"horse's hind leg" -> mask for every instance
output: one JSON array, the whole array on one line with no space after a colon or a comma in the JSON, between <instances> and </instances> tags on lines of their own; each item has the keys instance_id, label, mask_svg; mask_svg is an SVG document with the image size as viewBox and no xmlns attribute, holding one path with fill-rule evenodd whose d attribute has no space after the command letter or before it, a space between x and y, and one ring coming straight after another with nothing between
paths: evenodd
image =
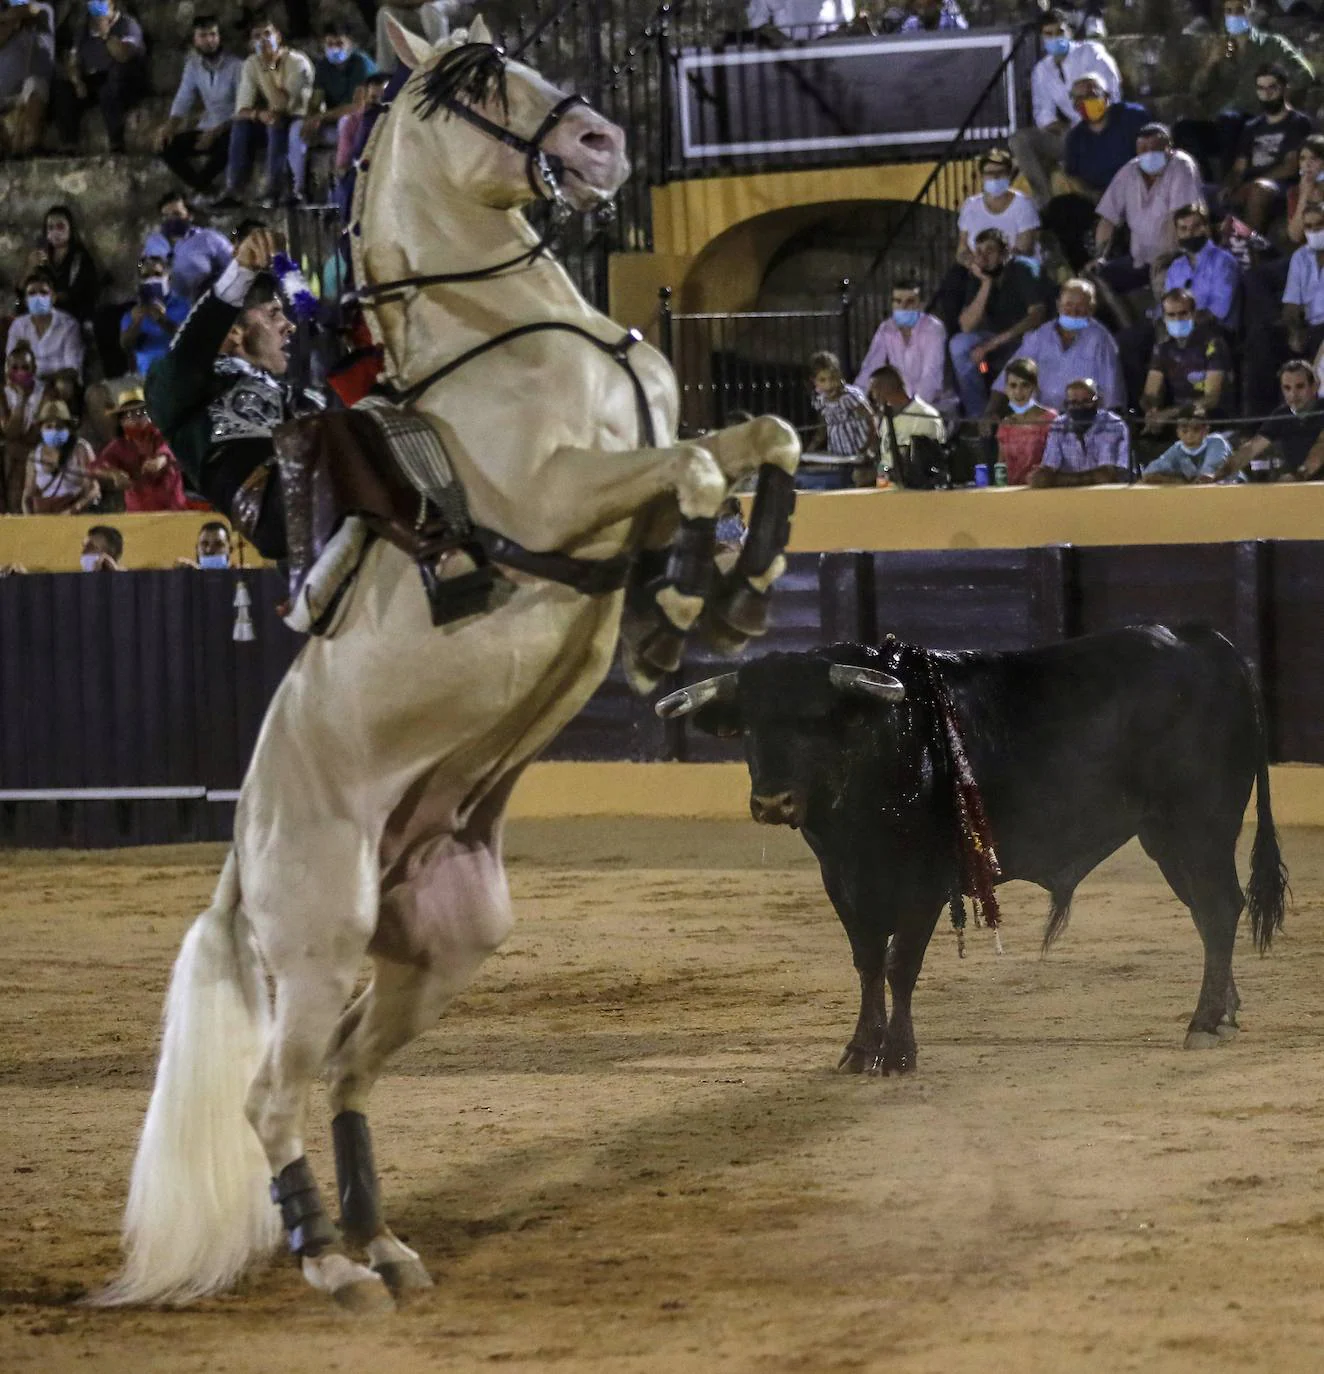
<instances>
[{"instance_id":1,"label":"horse's hind leg","mask_svg":"<svg viewBox=\"0 0 1324 1374\"><path fill-rule=\"evenodd\" d=\"M1147 823L1140 828L1139 837L1144 848L1155 859L1178 899L1188 906L1204 946L1204 975L1200 995L1185 1041L1186 1048L1207 1048L1235 1033L1238 998L1232 973L1232 960L1237 927L1244 902L1235 864L1235 834L1221 836L1189 826Z\"/></svg>"},{"instance_id":2,"label":"horse's hind leg","mask_svg":"<svg viewBox=\"0 0 1324 1374\"><path fill-rule=\"evenodd\" d=\"M369 1094L390 1055L436 1024L447 1005L468 983L509 932L513 920L506 883L497 852L486 844L445 836L411 855L411 862L397 866L399 881L388 880L383 893L378 934L374 941L375 969L372 981L338 1026L328 1067L338 1186L346 1241L365 1250L373 1267L395 1291L430 1286L431 1280L417 1253L390 1232L382 1212L367 1116Z\"/></svg>"},{"instance_id":3,"label":"horse's hind leg","mask_svg":"<svg viewBox=\"0 0 1324 1374\"><path fill-rule=\"evenodd\" d=\"M344 1255L306 1156L303 1138L308 1094L323 1065L332 1036L358 973L376 918L376 857L361 835L324 822L300 831L300 847L318 856L318 863L286 868L272 861L272 853L287 852L273 837L261 863L240 861L245 905L275 984L275 1014L267 1050L247 1096L246 1113L266 1152L273 1179L272 1199L279 1206L290 1245L309 1283L354 1311L390 1307L391 1297L377 1276Z\"/></svg>"}]
</instances>

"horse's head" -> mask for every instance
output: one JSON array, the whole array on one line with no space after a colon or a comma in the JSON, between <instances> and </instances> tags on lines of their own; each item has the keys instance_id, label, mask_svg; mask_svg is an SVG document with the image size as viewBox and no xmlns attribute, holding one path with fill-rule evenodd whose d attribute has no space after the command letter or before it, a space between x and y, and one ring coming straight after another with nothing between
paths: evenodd
<instances>
[{"instance_id":1,"label":"horse's head","mask_svg":"<svg viewBox=\"0 0 1324 1374\"><path fill-rule=\"evenodd\" d=\"M388 25L393 48L412 74L395 99L395 116L418 124L418 133L437 154L430 167L451 187L492 207L509 208L541 196L553 200L563 197L574 210L586 211L609 202L629 174L623 131L576 96L568 96L495 45L481 17L468 28L433 47L390 19Z\"/></svg>"}]
</instances>

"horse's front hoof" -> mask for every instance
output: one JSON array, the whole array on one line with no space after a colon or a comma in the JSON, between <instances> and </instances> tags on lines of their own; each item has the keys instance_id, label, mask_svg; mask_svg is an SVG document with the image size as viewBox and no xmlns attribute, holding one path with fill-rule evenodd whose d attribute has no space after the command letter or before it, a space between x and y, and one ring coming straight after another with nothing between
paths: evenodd
<instances>
[{"instance_id":1,"label":"horse's front hoof","mask_svg":"<svg viewBox=\"0 0 1324 1374\"><path fill-rule=\"evenodd\" d=\"M382 1278L371 1270L353 1261L339 1250L329 1250L315 1257L305 1256L302 1261L302 1271L306 1279L315 1289L328 1294L340 1308L356 1315L382 1314L394 1311L395 1303Z\"/></svg>"},{"instance_id":2,"label":"horse's front hoof","mask_svg":"<svg viewBox=\"0 0 1324 1374\"><path fill-rule=\"evenodd\" d=\"M864 1074L877 1071L878 1051L848 1044L835 1067L837 1072L843 1074Z\"/></svg>"},{"instance_id":3,"label":"horse's front hoof","mask_svg":"<svg viewBox=\"0 0 1324 1374\"><path fill-rule=\"evenodd\" d=\"M336 1289L332 1293L333 1301L343 1310L357 1316L386 1315L395 1311L395 1302L390 1291L381 1277L374 1275L369 1278L356 1280Z\"/></svg>"}]
</instances>

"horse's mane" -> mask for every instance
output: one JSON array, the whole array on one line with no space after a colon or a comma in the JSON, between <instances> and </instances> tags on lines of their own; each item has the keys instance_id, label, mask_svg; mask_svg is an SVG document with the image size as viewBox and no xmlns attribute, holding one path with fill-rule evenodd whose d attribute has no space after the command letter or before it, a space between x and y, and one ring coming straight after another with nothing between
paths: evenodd
<instances>
[{"instance_id":1,"label":"horse's mane","mask_svg":"<svg viewBox=\"0 0 1324 1374\"><path fill-rule=\"evenodd\" d=\"M466 42L448 51L424 75L415 109L419 118L425 120L457 101L474 107L494 98L500 103L503 114L508 114L508 98L506 80L506 54L493 43Z\"/></svg>"}]
</instances>

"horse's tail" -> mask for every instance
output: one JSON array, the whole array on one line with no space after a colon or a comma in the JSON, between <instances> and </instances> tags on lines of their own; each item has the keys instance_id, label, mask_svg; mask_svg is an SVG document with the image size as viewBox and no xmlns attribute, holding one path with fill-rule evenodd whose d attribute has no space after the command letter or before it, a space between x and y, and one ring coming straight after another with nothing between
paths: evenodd
<instances>
[{"instance_id":1,"label":"horse's tail","mask_svg":"<svg viewBox=\"0 0 1324 1374\"><path fill-rule=\"evenodd\" d=\"M1271 806L1268 757L1269 745L1262 698L1253 676L1248 671L1256 725L1257 747L1256 798L1257 828L1252 848L1250 877L1245 891L1254 942L1261 953L1267 952L1276 931L1282 928L1288 894L1287 869L1282 859Z\"/></svg>"},{"instance_id":2,"label":"horse's tail","mask_svg":"<svg viewBox=\"0 0 1324 1374\"><path fill-rule=\"evenodd\" d=\"M245 1113L245 1099L265 1045L271 1010L262 969L241 909L236 859L229 855L211 906L191 926L176 960L165 1007L163 1039L155 1084L137 1150L123 1226L124 1267L117 1279L89 1301L102 1306L147 1303L182 1303L232 1286L253 1258L272 1249L279 1239L279 1217L267 1194L268 1163Z\"/></svg>"}]
</instances>

